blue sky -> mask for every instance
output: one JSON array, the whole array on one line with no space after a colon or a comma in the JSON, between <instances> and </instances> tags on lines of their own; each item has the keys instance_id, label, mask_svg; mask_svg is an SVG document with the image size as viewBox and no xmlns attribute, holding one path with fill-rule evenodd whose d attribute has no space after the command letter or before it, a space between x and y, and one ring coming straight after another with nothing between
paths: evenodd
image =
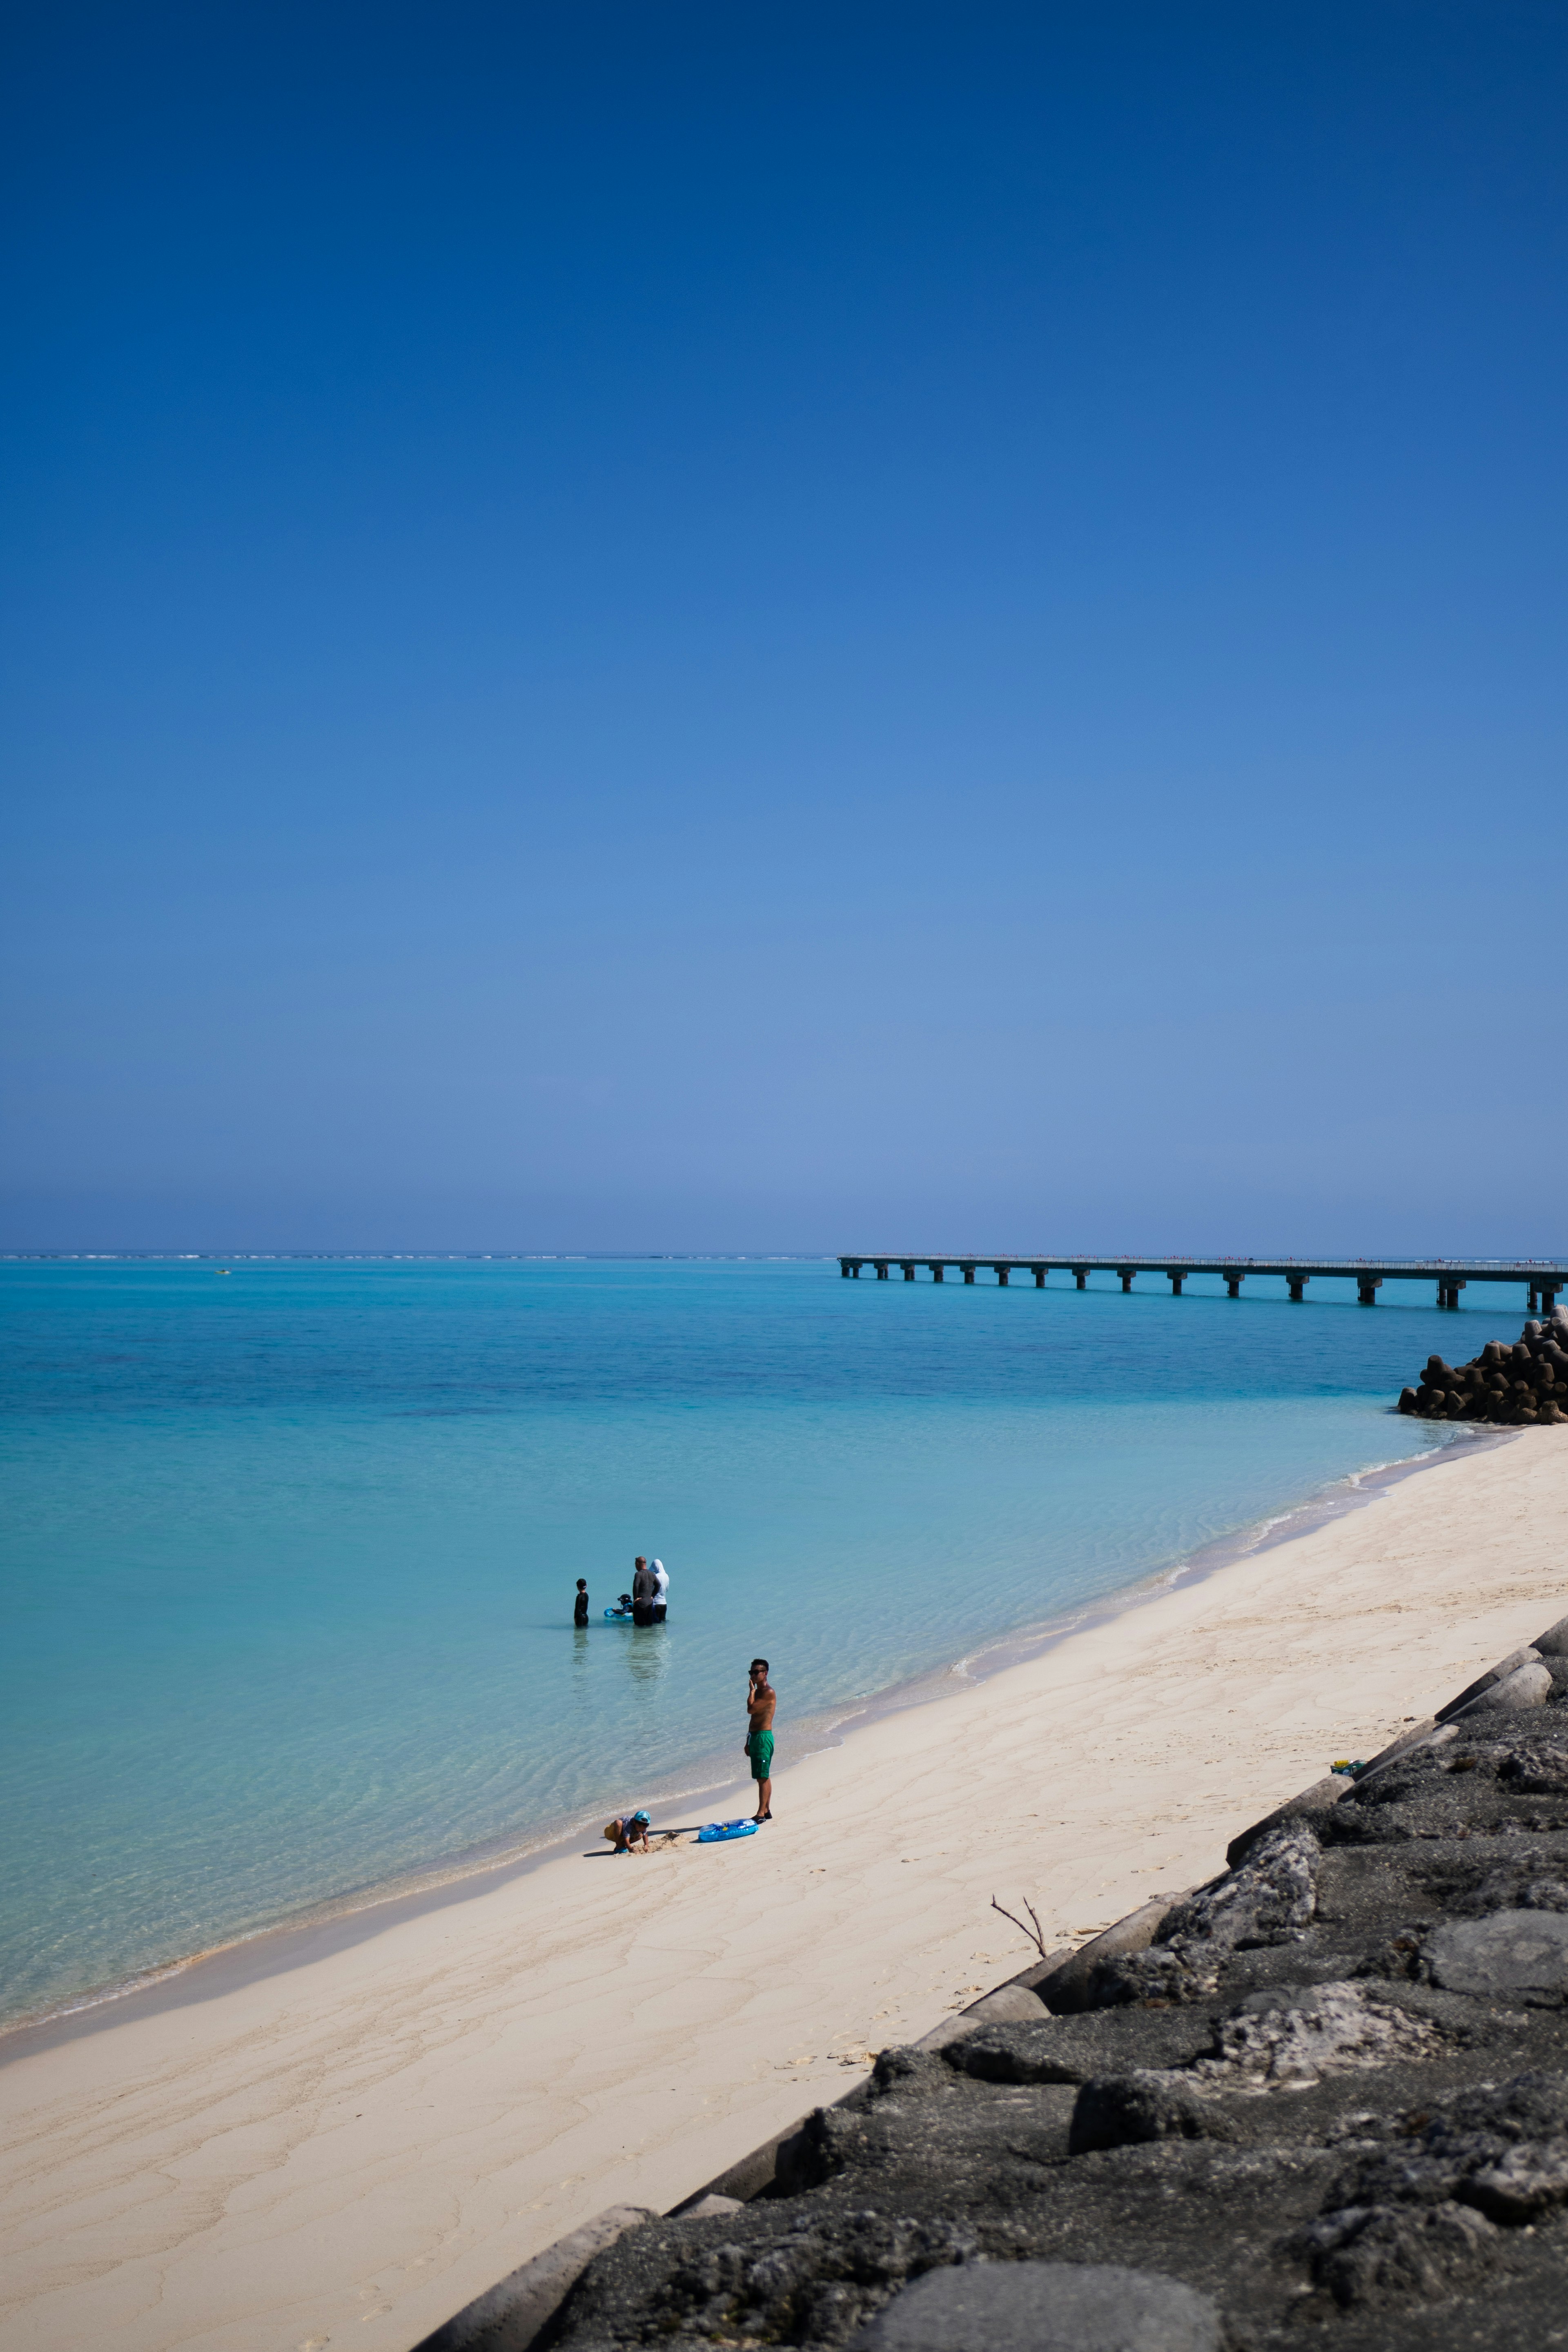
<instances>
[{"instance_id":1,"label":"blue sky","mask_svg":"<svg viewBox=\"0 0 1568 2352\"><path fill-rule=\"evenodd\" d=\"M13 22L5 133L12 368L4 394L6 1123L0 1246L697 1248L971 1247L1566 1251L1563 923L1568 16L1560 5L1091 6L379 5L88 8L64 4Z\"/></svg>"}]
</instances>

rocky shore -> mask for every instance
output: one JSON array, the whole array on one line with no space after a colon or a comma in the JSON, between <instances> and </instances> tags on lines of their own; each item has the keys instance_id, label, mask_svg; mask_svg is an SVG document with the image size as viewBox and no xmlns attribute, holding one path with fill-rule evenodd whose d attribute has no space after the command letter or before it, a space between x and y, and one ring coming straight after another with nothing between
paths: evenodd
<instances>
[{"instance_id":1,"label":"rocky shore","mask_svg":"<svg viewBox=\"0 0 1568 2352\"><path fill-rule=\"evenodd\" d=\"M1554 1425L1568 1418L1568 1309L1559 1306L1546 1321L1527 1320L1520 1340L1510 1348L1499 1341L1487 1342L1480 1354L1463 1366L1451 1367L1438 1355L1430 1356L1416 1385L1404 1389L1397 1402L1400 1412L1435 1420L1486 1422L1508 1426Z\"/></svg>"},{"instance_id":2,"label":"rocky shore","mask_svg":"<svg viewBox=\"0 0 1568 2352\"><path fill-rule=\"evenodd\" d=\"M870 2078L665 2217L619 2208L540 2257L427 2339L432 2352L632 2352L632 2347L767 2344L880 2352L994 2352L1012 2345L1070 2352L1234 2352L1316 2339L1354 2352L1427 2352L1435 2344L1525 2352L1568 2337L1568 1618L1352 1771L1332 1773L1232 1841L1224 1874L1176 1900L1150 1904L1077 1953L1051 1955L917 2045L883 2050Z\"/></svg>"}]
</instances>

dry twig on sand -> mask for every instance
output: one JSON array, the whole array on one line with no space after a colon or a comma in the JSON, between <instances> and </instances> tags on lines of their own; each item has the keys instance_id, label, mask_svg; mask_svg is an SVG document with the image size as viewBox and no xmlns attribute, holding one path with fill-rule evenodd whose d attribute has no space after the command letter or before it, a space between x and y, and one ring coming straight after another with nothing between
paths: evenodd
<instances>
[{"instance_id":1,"label":"dry twig on sand","mask_svg":"<svg viewBox=\"0 0 1568 2352\"><path fill-rule=\"evenodd\" d=\"M999 1904L994 1895L991 1900L991 1907L998 1911L1034 1942L1042 1958L1047 1958L1047 1946L1037 1915L1033 1905L1025 1898L1025 1907L1028 1913L1032 1926L1026 1926L1013 1914Z\"/></svg>"}]
</instances>

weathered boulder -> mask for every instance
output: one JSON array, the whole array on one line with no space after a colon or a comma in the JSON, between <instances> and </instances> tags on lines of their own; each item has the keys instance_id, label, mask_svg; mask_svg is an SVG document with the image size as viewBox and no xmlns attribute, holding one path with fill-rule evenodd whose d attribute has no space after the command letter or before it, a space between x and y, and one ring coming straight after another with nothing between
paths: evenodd
<instances>
[{"instance_id":1,"label":"weathered boulder","mask_svg":"<svg viewBox=\"0 0 1568 2352\"><path fill-rule=\"evenodd\" d=\"M1486 1871L1479 1879L1449 1898L1447 1907L1452 1916L1478 1917L1500 1910L1543 1910L1568 1913L1568 1856L1529 1849Z\"/></svg>"},{"instance_id":2,"label":"weathered boulder","mask_svg":"<svg viewBox=\"0 0 1568 2352\"><path fill-rule=\"evenodd\" d=\"M1568 1794L1568 1751L1554 1742L1524 1740L1510 1743L1500 1759L1497 1769L1500 1783L1521 1794L1553 1795Z\"/></svg>"},{"instance_id":3,"label":"weathered boulder","mask_svg":"<svg viewBox=\"0 0 1568 2352\"><path fill-rule=\"evenodd\" d=\"M1322 1848L1307 1822L1297 1819L1269 1832L1252 1847L1242 1864L1192 1895L1171 1911L1162 1927L1162 1940L1198 1939L1229 1948L1279 1942L1310 1923L1314 1906L1314 1876Z\"/></svg>"},{"instance_id":4,"label":"weathered boulder","mask_svg":"<svg viewBox=\"0 0 1568 2352\"><path fill-rule=\"evenodd\" d=\"M1170 2138L1236 2141L1240 2136L1233 2117L1188 2083L1166 2071L1150 2071L1091 2080L1080 2090L1070 2127L1069 2152L1074 2155Z\"/></svg>"},{"instance_id":5,"label":"weathered boulder","mask_svg":"<svg viewBox=\"0 0 1568 2352\"><path fill-rule=\"evenodd\" d=\"M949 2066L977 2080L1006 2084L1048 2083L1079 2084L1102 2074L1186 2066L1211 2047L1212 2032L1205 2020L1180 2013L1117 2008L1052 2018L1043 2024L991 2026L946 2048L942 2054Z\"/></svg>"},{"instance_id":6,"label":"weathered boulder","mask_svg":"<svg viewBox=\"0 0 1568 2352\"><path fill-rule=\"evenodd\" d=\"M1447 2200L1478 2208L1495 2222L1516 2227L1568 2200L1568 2081L1560 2074L1531 2069L1500 2084L1484 2084L1431 2113L1415 2117L1398 2143L1364 2157L1331 2193L1335 2208L1369 2204L1438 2205Z\"/></svg>"},{"instance_id":7,"label":"weathered boulder","mask_svg":"<svg viewBox=\"0 0 1568 2352\"><path fill-rule=\"evenodd\" d=\"M1222 2331L1215 2303L1180 2283L1154 2273L1110 2265L1021 2262L971 2264L933 2272L900 2292L855 2340L851 2352L1219 2352Z\"/></svg>"},{"instance_id":8,"label":"weathered boulder","mask_svg":"<svg viewBox=\"0 0 1568 2352\"><path fill-rule=\"evenodd\" d=\"M1423 1973L1442 1989L1489 1998L1561 2000L1568 1990L1568 1916L1535 1909L1497 1911L1481 1919L1452 1921L1435 1930L1422 1948Z\"/></svg>"},{"instance_id":9,"label":"weathered boulder","mask_svg":"<svg viewBox=\"0 0 1568 2352\"><path fill-rule=\"evenodd\" d=\"M1247 1996L1216 2028L1217 2053L1196 2063L1193 2074L1208 2087L1258 2091L1301 2088L1338 2074L1428 2056L1442 2046L1443 2035L1428 2021L1391 2004L1362 1983L1333 1982L1261 1989Z\"/></svg>"},{"instance_id":10,"label":"weathered boulder","mask_svg":"<svg viewBox=\"0 0 1568 2352\"><path fill-rule=\"evenodd\" d=\"M1344 2310L1407 2299L1434 2303L1471 2284L1494 2262L1500 2242L1499 2230L1481 2214L1448 2200L1423 2210L1383 2205L1358 2205L1331 2210L1293 2233L1283 2249L1307 2262L1314 2281Z\"/></svg>"}]
</instances>

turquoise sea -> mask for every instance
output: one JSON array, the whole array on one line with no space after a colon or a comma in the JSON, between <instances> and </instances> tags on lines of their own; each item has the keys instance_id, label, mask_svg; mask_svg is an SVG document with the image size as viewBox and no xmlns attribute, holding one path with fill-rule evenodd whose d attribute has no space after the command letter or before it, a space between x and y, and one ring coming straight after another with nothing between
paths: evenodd
<instances>
[{"instance_id":1,"label":"turquoise sea","mask_svg":"<svg viewBox=\"0 0 1568 2352\"><path fill-rule=\"evenodd\" d=\"M1391 1285L1373 1311L1325 1282L1300 1307L1262 1279L1232 1303L1217 1283L1047 1288L841 1281L836 1263L464 1260L98 1260L0 1265L4 1641L0 1732L5 1790L0 2016L46 2012L182 1956L414 1874L537 1843L625 1800L701 1786L740 1762L745 1664L765 1653L780 1692L780 1766L788 1766L793 1727L1144 1579L1368 1467L1423 1451L1441 1434L1391 1414L1390 1399L1434 1347L1454 1356L1518 1330L1524 1301L1505 1292L1451 1316ZM672 1577L668 1625L643 1632L601 1619L641 1550L662 1558ZM570 1605L576 1577L588 1578L595 1622L574 1633Z\"/></svg>"}]
</instances>

